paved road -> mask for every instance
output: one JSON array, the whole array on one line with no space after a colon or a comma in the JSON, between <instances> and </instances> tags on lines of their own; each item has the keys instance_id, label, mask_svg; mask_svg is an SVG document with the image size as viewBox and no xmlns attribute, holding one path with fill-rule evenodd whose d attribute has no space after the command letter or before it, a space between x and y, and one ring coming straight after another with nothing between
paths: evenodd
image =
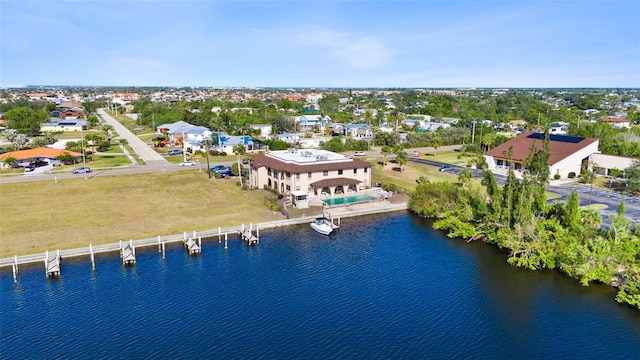
<instances>
[{"instance_id":1,"label":"paved road","mask_svg":"<svg viewBox=\"0 0 640 360\"><path fill-rule=\"evenodd\" d=\"M121 138L125 139L137 155L148 165L166 165L171 164L159 154L151 148L122 124L113 118L101 108L98 110L98 114L104 119L107 124L111 125Z\"/></svg>"}]
</instances>

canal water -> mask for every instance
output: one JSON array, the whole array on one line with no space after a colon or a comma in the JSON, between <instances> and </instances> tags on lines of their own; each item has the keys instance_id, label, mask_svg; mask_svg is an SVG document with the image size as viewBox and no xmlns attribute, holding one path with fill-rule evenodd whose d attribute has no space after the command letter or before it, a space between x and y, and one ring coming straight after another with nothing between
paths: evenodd
<instances>
[{"instance_id":1,"label":"canal water","mask_svg":"<svg viewBox=\"0 0 640 360\"><path fill-rule=\"evenodd\" d=\"M155 249L137 249L138 264L124 269L117 254L96 257L96 272L92 272L89 259L63 260L62 277L46 281L42 267L21 267L18 283L14 285L10 271L0 273L0 357L4 359L85 358L142 358L389 359L449 359L454 358L519 359L633 359L640 355L640 311L614 302L615 291L604 286L583 287L554 271L527 271L508 266L505 255L491 246L447 238L432 229L429 222L405 213L345 219L338 233L328 237L313 232L307 225L261 232L260 244L251 248L239 240L230 241L228 250L214 238L203 242L203 255L191 257L180 247L168 247L165 261Z\"/></svg>"}]
</instances>

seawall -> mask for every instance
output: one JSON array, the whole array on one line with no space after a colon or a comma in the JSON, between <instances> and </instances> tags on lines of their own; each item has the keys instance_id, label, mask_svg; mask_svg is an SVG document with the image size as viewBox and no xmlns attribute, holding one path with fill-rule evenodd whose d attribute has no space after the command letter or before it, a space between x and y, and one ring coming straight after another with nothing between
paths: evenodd
<instances>
[{"instance_id":1,"label":"seawall","mask_svg":"<svg viewBox=\"0 0 640 360\"><path fill-rule=\"evenodd\" d=\"M334 218L344 218L391 212L402 211L407 210L407 203L390 203L385 201L367 205L365 206L356 204L324 210L326 214ZM254 230L257 229L263 230L302 224L309 223L315 220L316 216L302 217L261 223L251 224ZM133 246L137 248L144 247L157 246L161 243L169 244L183 242L185 234L183 234L160 236L151 238L132 240ZM5 267L10 267L15 264L19 265L24 264L43 263L45 256L45 252L0 259L0 268ZM186 232L186 236L193 237L210 238L225 234L237 234L242 227L244 225L245 229L249 228L249 224L243 224L238 226L219 228L197 232L197 231ZM64 250L60 249L60 256L64 259L85 256L89 257L92 254L88 243L86 247ZM120 242L100 245L92 245L93 254L116 252L120 251ZM123 243L130 241L127 239L123 239Z\"/></svg>"}]
</instances>

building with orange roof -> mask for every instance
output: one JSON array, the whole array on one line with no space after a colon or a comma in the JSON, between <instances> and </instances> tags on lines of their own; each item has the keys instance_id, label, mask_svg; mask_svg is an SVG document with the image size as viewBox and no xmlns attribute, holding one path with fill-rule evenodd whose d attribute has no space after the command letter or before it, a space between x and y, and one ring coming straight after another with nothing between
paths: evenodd
<instances>
[{"instance_id":1,"label":"building with orange roof","mask_svg":"<svg viewBox=\"0 0 640 360\"><path fill-rule=\"evenodd\" d=\"M630 128L630 120L624 118L616 117L606 117L598 120L599 122L603 122L608 123L612 125L617 128Z\"/></svg>"},{"instance_id":2,"label":"building with orange roof","mask_svg":"<svg viewBox=\"0 0 640 360\"><path fill-rule=\"evenodd\" d=\"M6 158L12 157L16 159L17 166L27 166L32 162L39 161L43 161L53 165L60 165L60 162L56 158L66 153L79 160L81 160L83 154L76 152L63 149L55 149L44 147L34 148L34 149L11 151L6 153L0 154L0 162L4 162Z\"/></svg>"}]
</instances>

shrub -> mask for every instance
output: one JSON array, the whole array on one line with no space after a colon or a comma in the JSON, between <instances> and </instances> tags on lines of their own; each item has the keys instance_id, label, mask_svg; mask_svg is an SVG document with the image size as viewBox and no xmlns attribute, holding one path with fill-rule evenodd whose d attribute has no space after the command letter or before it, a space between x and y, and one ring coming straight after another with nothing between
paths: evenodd
<instances>
[{"instance_id":1,"label":"shrub","mask_svg":"<svg viewBox=\"0 0 640 360\"><path fill-rule=\"evenodd\" d=\"M396 192L397 188L397 186L395 184L391 183L389 184L387 184L383 185L383 189L386 191L391 191Z\"/></svg>"},{"instance_id":2,"label":"shrub","mask_svg":"<svg viewBox=\"0 0 640 360\"><path fill-rule=\"evenodd\" d=\"M236 186L241 186L241 182L239 181L237 181L236 184Z\"/></svg>"},{"instance_id":3,"label":"shrub","mask_svg":"<svg viewBox=\"0 0 640 360\"><path fill-rule=\"evenodd\" d=\"M568 178L571 179L575 178L576 177L576 173L575 172L571 172L568 174Z\"/></svg>"},{"instance_id":4,"label":"shrub","mask_svg":"<svg viewBox=\"0 0 640 360\"><path fill-rule=\"evenodd\" d=\"M559 174L555 174L554 177L555 180L559 180L561 177L561 175Z\"/></svg>"}]
</instances>

